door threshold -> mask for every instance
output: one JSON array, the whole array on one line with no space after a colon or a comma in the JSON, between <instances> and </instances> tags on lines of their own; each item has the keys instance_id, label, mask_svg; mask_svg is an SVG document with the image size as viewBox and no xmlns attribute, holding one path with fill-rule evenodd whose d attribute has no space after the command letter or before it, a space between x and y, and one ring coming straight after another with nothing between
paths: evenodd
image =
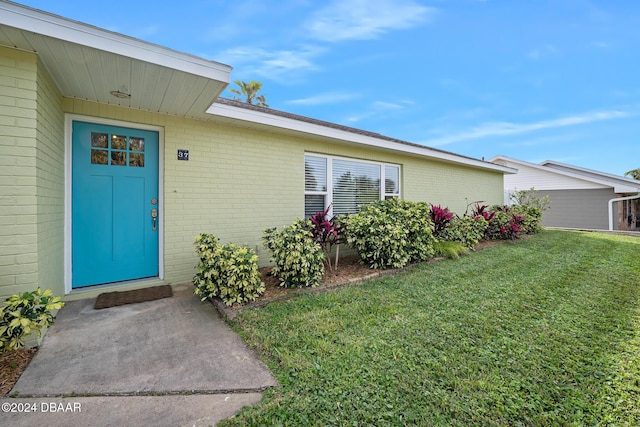
<instances>
[{"instance_id":1,"label":"door threshold","mask_svg":"<svg viewBox=\"0 0 640 427\"><path fill-rule=\"evenodd\" d=\"M105 292L124 291L132 290L154 286L167 284L171 284L158 277L148 277L150 278L137 279L126 281L109 283L72 289L70 293L66 294L63 298L64 301L70 301L83 299L94 298L100 294Z\"/></svg>"}]
</instances>

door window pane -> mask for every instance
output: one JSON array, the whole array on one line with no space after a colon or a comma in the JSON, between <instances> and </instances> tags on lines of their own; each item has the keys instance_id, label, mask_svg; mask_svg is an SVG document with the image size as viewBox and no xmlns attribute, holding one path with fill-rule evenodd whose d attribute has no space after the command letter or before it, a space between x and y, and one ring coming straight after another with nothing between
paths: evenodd
<instances>
[{"instance_id":1,"label":"door window pane","mask_svg":"<svg viewBox=\"0 0 640 427\"><path fill-rule=\"evenodd\" d=\"M113 134L111 138L111 148L113 149L117 149L126 150L127 148L126 140L126 136L121 136Z\"/></svg>"},{"instance_id":2,"label":"door window pane","mask_svg":"<svg viewBox=\"0 0 640 427\"><path fill-rule=\"evenodd\" d=\"M91 145L92 147L103 148L108 148L108 135L103 133L98 133L92 132L91 135Z\"/></svg>"},{"instance_id":3,"label":"door window pane","mask_svg":"<svg viewBox=\"0 0 640 427\"><path fill-rule=\"evenodd\" d=\"M141 152L144 151L144 138L131 137L130 140L130 145L129 149L132 151L137 151Z\"/></svg>"},{"instance_id":4,"label":"door window pane","mask_svg":"<svg viewBox=\"0 0 640 427\"><path fill-rule=\"evenodd\" d=\"M124 166L126 166L126 153L124 152L117 152L113 151L112 153L111 151L111 165Z\"/></svg>"},{"instance_id":5,"label":"door window pane","mask_svg":"<svg viewBox=\"0 0 640 427\"><path fill-rule=\"evenodd\" d=\"M129 161L129 166L138 167L144 167L144 154L138 153L130 153L129 156L130 160Z\"/></svg>"},{"instance_id":6,"label":"door window pane","mask_svg":"<svg viewBox=\"0 0 640 427\"><path fill-rule=\"evenodd\" d=\"M102 150L92 149L91 152L91 163L94 164L98 164L107 165L108 163L108 151L106 150Z\"/></svg>"}]
</instances>

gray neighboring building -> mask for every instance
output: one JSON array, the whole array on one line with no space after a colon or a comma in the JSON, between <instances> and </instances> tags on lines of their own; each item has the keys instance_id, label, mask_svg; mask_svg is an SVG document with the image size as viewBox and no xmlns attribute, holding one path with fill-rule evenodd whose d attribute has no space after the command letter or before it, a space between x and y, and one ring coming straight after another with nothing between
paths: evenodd
<instances>
[{"instance_id":1,"label":"gray neighboring building","mask_svg":"<svg viewBox=\"0 0 640 427\"><path fill-rule=\"evenodd\" d=\"M517 169L518 174L504 175L505 203L509 201L509 195L515 191L536 188L541 196L548 195L550 200L550 209L544 213L542 224L547 227L553 227L598 230L621 230L640 231L640 181L549 160L536 164L499 155L489 161L496 164Z\"/></svg>"}]
</instances>

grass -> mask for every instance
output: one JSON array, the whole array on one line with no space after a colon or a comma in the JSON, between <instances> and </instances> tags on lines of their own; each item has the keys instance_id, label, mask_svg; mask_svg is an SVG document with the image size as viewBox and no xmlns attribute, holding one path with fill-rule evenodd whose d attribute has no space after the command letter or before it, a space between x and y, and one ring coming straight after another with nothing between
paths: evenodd
<instances>
[{"instance_id":1,"label":"grass","mask_svg":"<svg viewBox=\"0 0 640 427\"><path fill-rule=\"evenodd\" d=\"M307 296L241 313L233 325L250 345L256 348L282 385L265 393L263 402L220 424L225 426L246 425L317 425L362 426L367 425L490 426L640 425L640 238L592 233L545 231L535 237L490 248L456 260L421 265L401 274L315 296Z\"/></svg>"}]
</instances>

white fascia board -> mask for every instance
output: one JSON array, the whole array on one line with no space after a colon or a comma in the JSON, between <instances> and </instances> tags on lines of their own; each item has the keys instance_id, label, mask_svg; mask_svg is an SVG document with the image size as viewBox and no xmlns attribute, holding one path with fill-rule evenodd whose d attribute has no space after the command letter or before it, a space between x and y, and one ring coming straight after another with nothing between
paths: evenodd
<instances>
[{"instance_id":1,"label":"white fascia board","mask_svg":"<svg viewBox=\"0 0 640 427\"><path fill-rule=\"evenodd\" d=\"M610 179L617 181L620 185L624 186L627 185L631 188L636 188L635 192L636 191L640 192L640 181L635 180L631 178L628 178L586 168L567 164L551 160L547 160L539 164L543 166L551 165L555 165L571 169L598 177L600 177L605 180Z\"/></svg>"},{"instance_id":2,"label":"white fascia board","mask_svg":"<svg viewBox=\"0 0 640 427\"><path fill-rule=\"evenodd\" d=\"M176 51L103 29L14 3L2 1L0 5L0 24L19 29L124 56L226 83L230 83L230 72L233 67Z\"/></svg>"},{"instance_id":3,"label":"white fascia board","mask_svg":"<svg viewBox=\"0 0 640 427\"><path fill-rule=\"evenodd\" d=\"M613 189L614 193L636 193L640 192L640 182L638 186L621 184L621 183L606 179L607 174L603 174L596 171L592 171L573 166L551 161L547 161L537 164L515 159L500 155L498 155L489 160L491 162L501 160L526 166L546 172L551 172L559 175L573 178L605 186ZM545 166L548 163L556 164L570 168L581 170L598 175L603 175L603 178L588 176L578 173L573 173ZM620 179L612 175L608 175L612 178Z\"/></svg>"},{"instance_id":4,"label":"white fascia board","mask_svg":"<svg viewBox=\"0 0 640 427\"><path fill-rule=\"evenodd\" d=\"M422 147L382 139L321 125L263 112L221 104L215 103L206 111L209 114L230 119L301 132L318 136L401 152L411 154L428 157L459 164L510 174L517 173L516 169L480 161L430 149L426 146Z\"/></svg>"}]
</instances>

